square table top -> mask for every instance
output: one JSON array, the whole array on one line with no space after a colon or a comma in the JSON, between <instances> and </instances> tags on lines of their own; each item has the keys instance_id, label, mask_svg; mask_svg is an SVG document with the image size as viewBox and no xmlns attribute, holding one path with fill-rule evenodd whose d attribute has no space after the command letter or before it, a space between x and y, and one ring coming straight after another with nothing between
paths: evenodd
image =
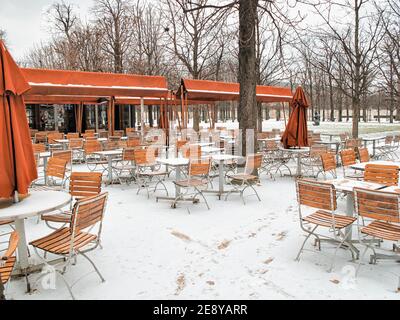
<instances>
[{"instance_id":1,"label":"square table top","mask_svg":"<svg viewBox=\"0 0 400 320\"><path fill-rule=\"evenodd\" d=\"M181 157L177 157L179 158L156 158L156 162L162 164L172 166L187 166L189 163L189 159Z\"/></svg>"},{"instance_id":2,"label":"square table top","mask_svg":"<svg viewBox=\"0 0 400 320\"><path fill-rule=\"evenodd\" d=\"M337 179L327 180L326 182L334 185L335 189L341 191L352 192L354 188L361 188L373 190L377 190L381 189L386 186L385 185L372 182L368 182L359 180L349 179L344 178L341 178Z\"/></svg>"}]
</instances>

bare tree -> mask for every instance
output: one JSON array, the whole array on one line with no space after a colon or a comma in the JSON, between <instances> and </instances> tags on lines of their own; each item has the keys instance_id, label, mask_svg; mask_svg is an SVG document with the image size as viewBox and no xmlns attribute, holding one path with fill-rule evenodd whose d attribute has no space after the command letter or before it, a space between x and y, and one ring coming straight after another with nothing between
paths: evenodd
<instances>
[{"instance_id":1,"label":"bare tree","mask_svg":"<svg viewBox=\"0 0 400 320\"><path fill-rule=\"evenodd\" d=\"M92 10L96 17L96 24L104 34L102 41L100 44L104 53L110 57L110 68L116 73L122 73L124 70L124 64L126 55L132 44L132 39L134 28L131 8L132 5L130 0L97 0Z\"/></svg>"}]
</instances>

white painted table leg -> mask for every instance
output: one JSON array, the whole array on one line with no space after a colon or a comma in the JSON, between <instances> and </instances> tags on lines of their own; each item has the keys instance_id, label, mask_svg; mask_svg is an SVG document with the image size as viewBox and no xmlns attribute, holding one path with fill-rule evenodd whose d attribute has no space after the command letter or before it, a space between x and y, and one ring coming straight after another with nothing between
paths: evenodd
<instances>
[{"instance_id":1,"label":"white painted table leg","mask_svg":"<svg viewBox=\"0 0 400 320\"><path fill-rule=\"evenodd\" d=\"M18 249L17 251L18 255L18 263L19 267L21 270L25 270L29 267L28 254L26 237L25 232L24 219L17 219L16 221L15 219L15 224L16 232L17 230L19 236Z\"/></svg>"},{"instance_id":2,"label":"white painted table leg","mask_svg":"<svg viewBox=\"0 0 400 320\"><path fill-rule=\"evenodd\" d=\"M175 175L176 181L179 181L181 178L181 168L180 166L176 166L176 177ZM175 195L176 197L179 193L180 195L180 187L177 185L175 185Z\"/></svg>"},{"instance_id":3,"label":"white painted table leg","mask_svg":"<svg viewBox=\"0 0 400 320\"><path fill-rule=\"evenodd\" d=\"M48 158L46 157L43 158L44 175L44 183L46 186L48 182L47 175L46 171Z\"/></svg>"}]
</instances>

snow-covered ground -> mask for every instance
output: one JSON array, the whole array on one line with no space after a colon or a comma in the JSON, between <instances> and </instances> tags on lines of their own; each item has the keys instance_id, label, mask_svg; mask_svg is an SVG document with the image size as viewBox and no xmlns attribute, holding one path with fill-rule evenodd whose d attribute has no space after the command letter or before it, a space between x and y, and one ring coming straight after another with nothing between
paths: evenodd
<instances>
[{"instance_id":1,"label":"snow-covered ground","mask_svg":"<svg viewBox=\"0 0 400 320\"><path fill-rule=\"evenodd\" d=\"M207 210L204 204L180 203L176 209L172 209L169 202L164 201L156 202L153 194L148 200L144 192L138 196L134 185L114 185L103 188L109 195L102 236L102 248L89 253L107 281L102 284L96 274L92 273L77 283L73 289L77 299L399 299L400 295L395 291L400 273L399 265L393 262L380 262L376 265L364 264L358 277L354 278L353 273L357 264L350 261L349 251L339 250L334 271L327 273L333 248L326 244L322 246L322 252L315 250L311 242L306 246L315 252L304 251L299 263L294 260L305 234L300 229L295 189L294 178L277 176L275 181L263 174L260 185L256 187L261 197L261 203L254 197L248 197L244 206L238 195L231 195L226 202L212 195L206 195L212 210ZM8 287L7 294L9 299L71 299L66 288L58 279L55 289L44 289L39 282L32 294L25 294L25 283L23 279L17 280L13 279ZM37 219L28 219L26 223L27 235L30 241L51 232L43 222L37 223ZM71 283L92 269L86 260L79 259L77 264L68 270L66 277ZM345 209L345 200L339 200L339 209ZM167 184L172 193L173 187L171 175ZM31 274L30 278L33 283L39 274ZM76 166L74 170L87 170L85 166ZM279 123L273 122L270 127L279 127Z\"/></svg>"}]
</instances>

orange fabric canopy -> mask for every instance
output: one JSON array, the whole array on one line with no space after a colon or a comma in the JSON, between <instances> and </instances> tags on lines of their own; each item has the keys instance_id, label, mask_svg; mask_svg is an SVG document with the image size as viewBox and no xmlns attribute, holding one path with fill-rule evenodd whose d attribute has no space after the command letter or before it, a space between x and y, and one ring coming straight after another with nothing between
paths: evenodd
<instances>
[{"instance_id":1,"label":"orange fabric canopy","mask_svg":"<svg viewBox=\"0 0 400 320\"><path fill-rule=\"evenodd\" d=\"M303 147L308 146L307 113L307 109L309 104L303 89L300 85L296 90L296 91L291 102L292 111L286 127L285 131L282 136L281 140L285 148L294 147Z\"/></svg>"},{"instance_id":2,"label":"orange fabric canopy","mask_svg":"<svg viewBox=\"0 0 400 320\"><path fill-rule=\"evenodd\" d=\"M28 100L30 95L45 95L49 96L53 95L70 96L87 96L104 97L115 96L156 97L166 97L168 93L166 77L160 76L150 76L127 74L120 74L93 72L89 72L62 70L32 69L26 68L21 68L22 73L32 88L26 94Z\"/></svg>"},{"instance_id":3,"label":"orange fabric canopy","mask_svg":"<svg viewBox=\"0 0 400 320\"><path fill-rule=\"evenodd\" d=\"M178 89L177 94L178 98L181 94L181 90L183 89L184 93L189 100L219 101L230 101L239 100L240 88L239 83L235 83L205 80L182 79L181 83L182 83L181 87ZM290 102L293 96L291 89L286 87L264 86L259 85L256 88L257 101L262 102Z\"/></svg>"},{"instance_id":4,"label":"orange fabric canopy","mask_svg":"<svg viewBox=\"0 0 400 320\"><path fill-rule=\"evenodd\" d=\"M29 185L32 181L37 178L37 172L25 109L24 101L21 95L29 90L30 86L25 79L19 68L5 47L4 43L0 39L0 151L0 197L7 198L12 197L15 191L22 194L27 194Z\"/></svg>"}]
</instances>

